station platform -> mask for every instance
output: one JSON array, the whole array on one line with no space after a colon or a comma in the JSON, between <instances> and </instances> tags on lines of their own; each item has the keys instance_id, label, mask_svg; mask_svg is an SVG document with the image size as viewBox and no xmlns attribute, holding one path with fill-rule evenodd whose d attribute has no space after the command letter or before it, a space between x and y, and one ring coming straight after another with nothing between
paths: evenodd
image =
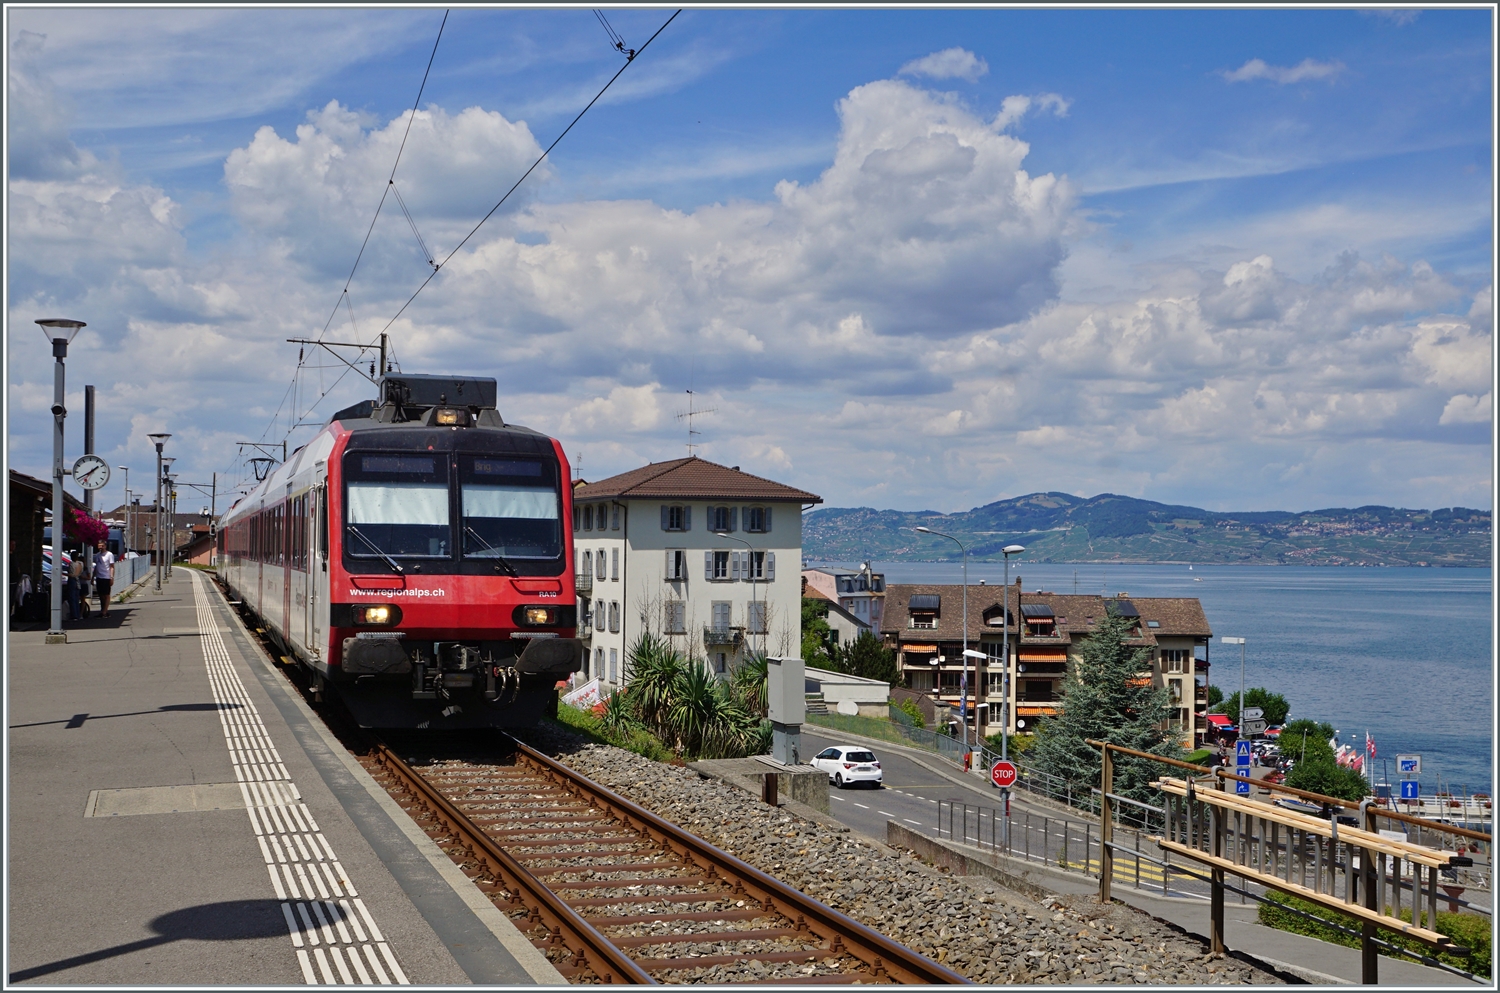
<instances>
[{"instance_id":1,"label":"station platform","mask_svg":"<svg viewBox=\"0 0 1500 993\"><path fill-rule=\"evenodd\" d=\"M7 978L10 984L168 986L371 985L567 985L561 976L357 764L250 637L209 576L179 566L158 593L150 581L109 613L68 627L68 644L46 645L44 631L10 632L8 644Z\"/></svg>"}]
</instances>

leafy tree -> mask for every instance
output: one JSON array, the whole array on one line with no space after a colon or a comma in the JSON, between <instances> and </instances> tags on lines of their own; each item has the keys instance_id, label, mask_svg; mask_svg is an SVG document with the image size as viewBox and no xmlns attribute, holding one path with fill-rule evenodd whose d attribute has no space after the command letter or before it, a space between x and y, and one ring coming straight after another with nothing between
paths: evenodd
<instances>
[{"instance_id":1,"label":"leafy tree","mask_svg":"<svg viewBox=\"0 0 1500 993\"><path fill-rule=\"evenodd\" d=\"M1245 690L1245 697L1250 707L1260 707L1263 712L1263 719L1271 726L1283 725L1290 709L1290 705L1284 696L1259 687ZM1235 691L1222 701L1222 707L1218 710L1229 717L1232 722L1238 724L1240 711L1239 692Z\"/></svg>"},{"instance_id":2,"label":"leafy tree","mask_svg":"<svg viewBox=\"0 0 1500 993\"><path fill-rule=\"evenodd\" d=\"M1138 678L1150 669L1150 649L1127 646L1132 634L1130 622L1111 611L1097 626L1077 657L1069 662L1059 714L1043 721L1029 755L1033 767L1069 782L1076 793L1087 797L1089 788L1099 785L1101 760L1099 751L1086 743L1088 739L1100 740L1165 757L1180 758L1182 750L1167 722L1174 712L1168 689ZM1118 757L1114 764L1114 787L1116 793L1149 802L1156 792L1150 785L1165 768L1146 759Z\"/></svg>"},{"instance_id":3,"label":"leafy tree","mask_svg":"<svg viewBox=\"0 0 1500 993\"><path fill-rule=\"evenodd\" d=\"M833 667L833 661L828 650L831 639L832 631L826 620L830 601L814 597L803 597L801 611L801 653L806 666L811 667L829 669Z\"/></svg>"},{"instance_id":4,"label":"leafy tree","mask_svg":"<svg viewBox=\"0 0 1500 993\"><path fill-rule=\"evenodd\" d=\"M1223 691L1218 687L1211 684L1208 686L1207 695L1207 700L1209 708L1214 711L1224 700Z\"/></svg>"},{"instance_id":5,"label":"leafy tree","mask_svg":"<svg viewBox=\"0 0 1500 993\"><path fill-rule=\"evenodd\" d=\"M1294 758L1294 765L1286 780L1287 786L1348 800L1359 800L1368 795L1369 787L1363 775L1355 770L1338 765L1333 747L1330 742L1336 732L1330 724L1301 718L1284 726L1279 742L1282 754Z\"/></svg>"},{"instance_id":6,"label":"leafy tree","mask_svg":"<svg viewBox=\"0 0 1500 993\"><path fill-rule=\"evenodd\" d=\"M731 680L734 690L746 709L757 716L764 717L768 714L768 659L764 653L752 655L734 670Z\"/></svg>"},{"instance_id":7,"label":"leafy tree","mask_svg":"<svg viewBox=\"0 0 1500 993\"><path fill-rule=\"evenodd\" d=\"M879 638L869 631L862 631L857 639L847 645L836 647L830 654L834 667L839 671L896 685L900 678L893 651L883 645Z\"/></svg>"}]
</instances>

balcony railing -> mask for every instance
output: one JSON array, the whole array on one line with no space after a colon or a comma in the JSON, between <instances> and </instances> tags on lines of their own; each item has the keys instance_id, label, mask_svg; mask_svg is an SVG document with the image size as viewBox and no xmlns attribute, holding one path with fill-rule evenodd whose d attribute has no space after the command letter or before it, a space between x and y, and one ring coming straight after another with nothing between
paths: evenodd
<instances>
[{"instance_id":1,"label":"balcony railing","mask_svg":"<svg viewBox=\"0 0 1500 993\"><path fill-rule=\"evenodd\" d=\"M723 646L727 645L738 646L742 643L744 635L743 628L718 628L707 625L704 629L704 646Z\"/></svg>"}]
</instances>

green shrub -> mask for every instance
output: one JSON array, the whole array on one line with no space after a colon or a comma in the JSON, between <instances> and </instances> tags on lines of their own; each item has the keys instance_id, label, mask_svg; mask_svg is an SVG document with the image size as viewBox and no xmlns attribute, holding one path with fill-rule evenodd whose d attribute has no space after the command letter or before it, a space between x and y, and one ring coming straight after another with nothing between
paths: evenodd
<instances>
[{"instance_id":1,"label":"green shrub","mask_svg":"<svg viewBox=\"0 0 1500 993\"><path fill-rule=\"evenodd\" d=\"M896 705L896 709L900 711L912 719L912 725L920 729L926 727L925 719L920 707L914 699L906 698Z\"/></svg>"},{"instance_id":2,"label":"green shrub","mask_svg":"<svg viewBox=\"0 0 1500 993\"><path fill-rule=\"evenodd\" d=\"M604 708L606 717L601 717L559 702L554 721L597 743L608 744L628 750L654 761L668 762L680 758L647 730L632 722L608 721L608 702ZM610 700L621 697L617 692Z\"/></svg>"},{"instance_id":3,"label":"green shrub","mask_svg":"<svg viewBox=\"0 0 1500 993\"><path fill-rule=\"evenodd\" d=\"M1184 756L1183 760L1190 763L1200 765L1206 765L1213 754L1213 750L1208 748L1201 748Z\"/></svg>"},{"instance_id":4,"label":"green shrub","mask_svg":"<svg viewBox=\"0 0 1500 993\"><path fill-rule=\"evenodd\" d=\"M1035 734L1023 733L1010 734L1007 749L1008 757L1013 760L1018 759L1034 746L1036 739ZM985 741L990 750L998 755L1005 743L1002 734L994 734L986 737Z\"/></svg>"},{"instance_id":5,"label":"green shrub","mask_svg":"<svg viewBox=\"0 0 1500 993\"><path fill-rule=\"evenodd\" d=\"M1316 915L1358 932L1360 923L1358 919L1293 896L1272 892L1267 898L1274 902L1260 904L1258 916L1262 925L1357 949L1361 943L1359 938L1282 909L1278 904ZM1491 972L1491 935L1489 919L1478 915L1439 912L1437 916L1437 930L1471 951L1467 956L1443 953L1436 956L1439 961L1479 976L1489 976ZM1433 950L1414 939L1384 928L1378 928L1376 937L1393 945L1429 955ZM1401 919L1409 924L1413 920L1410 907L1402 909ZM1428 927L1427 914L1424 909L1418 925Z\"/></svg>"}]
</instances>

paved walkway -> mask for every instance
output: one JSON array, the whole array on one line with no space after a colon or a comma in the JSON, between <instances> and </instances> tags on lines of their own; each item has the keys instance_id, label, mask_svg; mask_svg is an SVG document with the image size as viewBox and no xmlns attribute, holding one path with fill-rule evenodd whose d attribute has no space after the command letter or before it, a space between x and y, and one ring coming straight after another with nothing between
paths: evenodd
<instances>
[{"instance_id":1,"label":"paved walkway","mask_svg":"<svg viewBox=\"0 0 1500 993\"><path fill-rule=\"evenodd\" d=\"M1240 903L1237 894L1226 894L1225 915L1226 945L1315 982L1331 984L1361 983L1362 972L1360 951L1257 924L1257 902ZM1188 896L1162 897L1159 891L1160 878L1143 870L1143 882L1154 877L1158 890L1135 889L1130 880L1120 881L1118 871L1125 866L1117 863L1117 878L1111 896L1206 940L1209 926L1207 897ZM998 804L997 792L985 781L978 781L935 753L809 724L803 726L806 734L867 744L879 752L896 753L973 796L972 802ZM1378 965L1381 985L1404 987L1458 986L1467 988L1476 985L1450 973L1407 960L1382 956ZM1027 877L1046 880L1045 885L1058 894L1094 895L1098 892L1098 879L1031 862L1023 863ZM1068 812L1076 821L1088 820L1084 813L1052 804L1018 791L1014 794L1013 806L1030 803ZM941 843L997 864L1009 862L989 851L952 843L946 839ZM848 813L835 804L832 813L843 820Z\"/></svg>"},{"instance_id":2,"label":"paved walkway","mask_svg":"<svg viewBox=\"0 0 1500 993\"><path fill-rule=\"evenodd\" d=\"M46 645L44 630L8 634L8 980L49 985L505 984L562 983L558 974L341 748L252 641L207 576L179 567L159 594L148 584L109 613L70 627L66 645Z\"/></svg>"}]
</instances>

